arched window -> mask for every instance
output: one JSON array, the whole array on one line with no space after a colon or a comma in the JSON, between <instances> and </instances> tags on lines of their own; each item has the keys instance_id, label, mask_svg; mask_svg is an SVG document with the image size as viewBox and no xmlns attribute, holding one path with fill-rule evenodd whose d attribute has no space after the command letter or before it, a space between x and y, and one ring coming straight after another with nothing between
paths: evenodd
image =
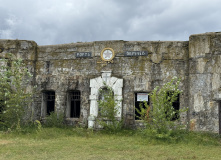
<instances>
[{"instance_id":1,"label":"arched window","mask_svg":"<svg viewBox=\"0 0 221 160\"><path fill-rule=\"evenodd\" d=\"M101 116L106 116L106 113L108 109L115 109L113 108L115 104L111 104L115 102L113 102L114 96L114 94L112 90L106 87L103 87L105 88L100 89L99 93L98 102L99 106L98 104L98 115ZM108 107L108 105L113 105L113 107ZM108 112L110 112L109 110Z\"/></svg>"}]
</instances>

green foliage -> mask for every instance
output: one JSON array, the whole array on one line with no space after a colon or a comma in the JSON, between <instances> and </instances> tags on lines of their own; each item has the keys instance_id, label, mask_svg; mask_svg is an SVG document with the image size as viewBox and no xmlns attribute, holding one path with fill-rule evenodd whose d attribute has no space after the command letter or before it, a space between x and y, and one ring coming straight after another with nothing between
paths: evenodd
<instances>
[{"instance_id":1,"label":"green foliage","mask_svg":"<svg viewBox=\"0 0 221 160\"><path fill-rule=\"evenodd\" d=\"M178 87L179 87L180 80L176 78L173 78L170 82L166 83L162 88L156 87L150 95L150 99L152 104L152 108L145 103L145 107L140 107L141 109L136 111L141 114L141 119L144 120L146 127L145 132L156 137L162 139L177 138L179 137L175 137L176 133L178 133L177 131L184 127L179 122L179 117L177 117L181 112L185 112L187 110L185 109L181 109L176 111L173 107L173 102L175 102L178 96L181 92ZM174 119L175 116L177 119L175 122Z\"/></svg>"},{"instance_id":2,"label":"green foliage","mask_svg":"<svg viewBox=\"0 0 221 160\"><path fill-rule=\"evenodd\" d=\"M21 130L21 125L25 124L24 123L24 119L25 111L29 110L28 107L30 104L32 96L32 93L31 93L26 90L27 86L26 86L32 76L28 70L25 66L24 62L20 59L16 59L12 54L8 54L6 59L0 59L1 66L0 67L0 105L1 109L0 116L0 125L2 129L8 129L8 128Z\"/></svg>"},{"instance_id":3,"label":"green foliage","mask_svg":"<svg viewBox=\"0 0 221 160\"><path fill-rule=\"evenodd\" d=\"M168 142L161 139L153 139L150 137L143 138L141 133L136 130L123 130L116 134L112 134L101 131L96 131L85 129L68 127L70 128L42 128L42 132L37 132L34 128L28 132L21 132L18 134L13 131L9 133L0 132L0 159L8 160L9 159L28 159L26 160L35 159L84 159L137 159L165 159L169 160L186 159L220 159L221 140L220 137L209 134L193 132L184 132L184 138L178 142L174 141Z\"/></svg>"},{"instance_id":4,"label":"green foliage","mask_svg":"<svg viewBox=\"0 0 221 160\"><path fill-rule=\"evenodd\" d=\"M112 90L109 86L105 85L105 87L99 90L100 92L100 100L98 101L99 109L99 116L97 120L100 125L106 130L112 132L119 131L122 127L123 121L117 117L116 116L119 111L119 104L118 106L119 101L116 101L114 98L114 94Z\"/></svg>"},{"instance_id":5,"label":"green foliage","mask_svg":"<svg viewBox=\"0 0 221 160\"><path fill-rule=\"evenodd\" d=\"M39 120L35 120L34 124L37 129L37 131L41 131L42 129L42 125L40 121Z\"/></svg>"},{"instance_id":6,"label":"green foliage","mask_svg":"<svg viewBox=\"0 0 221 160\"><path fill-rule=\"evenodd\" d=\"M64 114L59 112L58 114L55 112L51 112L49 113L51 114L46 116L44 126L49 127L57 127L59 128L64 127Z\"/></svg>"},{"instance_id":7,"label":"green foliage","mask_svg":"<svg viewBox=\"0 0 221 160\"><path fill-rule=\"evenodd\" d=\"M142 103L143 102L139 103L139 108L140 109L136 108L135 109L139 115L140 116L136 115L136 118L139 118L140 120L144 120L148 121L149 119L149 115L150 107L147 103L146 101L142 101L144 102Z\"/></svg>"}]
</instances>

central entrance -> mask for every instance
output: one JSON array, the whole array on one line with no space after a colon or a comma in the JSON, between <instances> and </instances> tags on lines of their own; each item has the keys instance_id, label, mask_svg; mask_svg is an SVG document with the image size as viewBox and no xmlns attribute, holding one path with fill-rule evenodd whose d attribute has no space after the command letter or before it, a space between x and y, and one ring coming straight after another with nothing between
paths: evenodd
<instances>
[{"instance_id":1,"label":"central entrance","mask_svg":"<svg viewBox=\"0 0 221 160\"><path fill-rule=\"evenodd\" d=\"M115 116L120 119L121 119L122 113L122 96L123 80L115 77L111 77L111 71L102 71L102 75L101 76L90 80L90 84L91 92L89 99L90 99L90 114L88 118L88 128L96 128L95 123L97 116L98 118L99 109L98 102L97 102L99 99L99 89L104 88L107 86L111 88L113 92L114 96L114 99L119 102L118 104L118 108L119 108L117 113Z\"/></svg>"}]
</instances>

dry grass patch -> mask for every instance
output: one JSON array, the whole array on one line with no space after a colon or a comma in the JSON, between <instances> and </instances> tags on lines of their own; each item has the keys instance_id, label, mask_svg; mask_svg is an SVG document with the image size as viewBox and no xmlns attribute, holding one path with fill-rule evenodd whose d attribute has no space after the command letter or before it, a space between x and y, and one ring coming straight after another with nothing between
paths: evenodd
<instances>
[{"instance_id":1,"label":"dry grass patch","mask_svg":"<svg viewBox=\"0 0 221 160\"><path fill-rule=\"evenodd\" d=\"M0 145L4 145L8 144L13 143L12 141L6 140L0 140Z\"/></svg>"}]
</instances>

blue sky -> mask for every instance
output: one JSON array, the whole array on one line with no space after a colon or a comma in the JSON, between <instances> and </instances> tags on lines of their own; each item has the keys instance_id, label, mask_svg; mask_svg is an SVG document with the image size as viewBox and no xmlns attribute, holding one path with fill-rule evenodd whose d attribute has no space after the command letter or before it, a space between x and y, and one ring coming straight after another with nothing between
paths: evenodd
<instances>
[{"instance_id":1,"label":"blue sky","mask_svg":"<svg viewBox=\"0 0 221 160\"><path fill-rule=\"evenodd\" d=\"M209 32L216 32L221 31L221 23L220 19L221 13L221 0L15 0L0 0L0 39L19 39L32 40L36 42L40 45L61 44L67 43L99 41L106 40L147 41L175 41L173 40L188 41L190 34L195 34Z\"/></svg>"}]
</instances>

